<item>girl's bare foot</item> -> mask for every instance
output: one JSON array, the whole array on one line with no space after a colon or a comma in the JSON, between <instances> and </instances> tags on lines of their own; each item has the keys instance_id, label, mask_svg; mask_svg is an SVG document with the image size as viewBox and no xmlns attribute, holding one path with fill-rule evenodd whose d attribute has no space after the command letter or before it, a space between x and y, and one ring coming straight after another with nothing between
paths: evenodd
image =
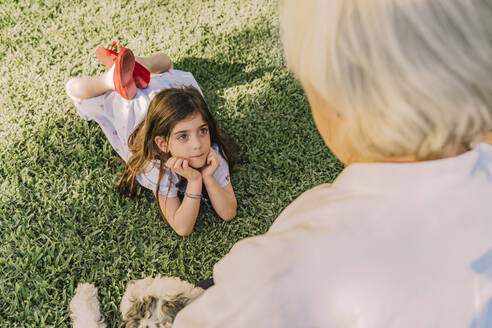
<instances>
[{"instance_id":1,"label":"girl's bare foot","mask_svg":"<svg viewBox=\"0 0 492 328\"><path fill-rule=\"evenodd\" d=\"M114 83L113 79L114 69L114 65L110 70L103 74L98 76L88 77L74 77L69 80L66 84L66 91L68 95L72 98L86 99L98 96L106 92L114 89Z\"/></svg>"},{"instance_id":2,"label":"girl's bare foot","mask_svg":"<svg viewBox=\"0 0 492 328\"><path fill-rule=\"evenodd\" d=\"M142 57L135 56L135 60L143 66L149 71L154 74L157 74L165 72L173 68L173 64L170 58L167 54L163 53L158 53L153 55Z\"/></svg>"}]
</instances>

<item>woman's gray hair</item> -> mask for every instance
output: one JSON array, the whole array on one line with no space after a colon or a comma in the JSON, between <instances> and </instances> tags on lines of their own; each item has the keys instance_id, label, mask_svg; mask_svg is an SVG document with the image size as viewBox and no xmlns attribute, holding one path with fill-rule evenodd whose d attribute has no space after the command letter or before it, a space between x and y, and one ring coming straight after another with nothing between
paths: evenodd
<instances>
[{"instance_id":1,"label":"woman's gray hair","mask_svg":"<svg viewBox=\"0 0 492 328\"><path fill-rule=\"evenodd\" d=\"M280 9L281 35L287 63L304 87L312 88L328 105L333 106L344 119L346 136L354 148L362 155L375 159L391 156L416 155L418 159L430 159L450 155L461 149L468 149L476 145L492 127L492 0L281 0Z\"/></svg>"}]
</instances>

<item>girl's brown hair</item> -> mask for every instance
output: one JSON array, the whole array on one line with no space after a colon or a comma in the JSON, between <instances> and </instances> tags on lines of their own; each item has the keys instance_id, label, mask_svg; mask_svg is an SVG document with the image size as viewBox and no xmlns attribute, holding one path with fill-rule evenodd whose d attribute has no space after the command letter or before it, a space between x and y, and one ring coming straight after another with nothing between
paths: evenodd
<instances>
[{"instance_id":1,"label":"girl's brown hair","mask_svg":"<svg viewBox=\"0 0 492 328\"><path fill-rule=\"evenodd\" d=\"M159 176L155 192L159 209L160 210L158 194L161 180L166 169L165 164L172 154L162 152L154 141L157 135L167 140L176 124L194 114L199 112L209 129L211 144L217 145L221 154L227 161L231 172L238 160L237 144L224 130L217 128L215 120L210 112L206 103L201 94L196 88L191 86L181 88L170 88L162 90L154 97L149 106L146 118L130 135L128 141L129 149L132 154L125 166L125 170L115 188L119 192L131 198L135 197L137 190L136 176L144 172L149 163L153 164L159 161Z\"/></svg>"}]
</instances>

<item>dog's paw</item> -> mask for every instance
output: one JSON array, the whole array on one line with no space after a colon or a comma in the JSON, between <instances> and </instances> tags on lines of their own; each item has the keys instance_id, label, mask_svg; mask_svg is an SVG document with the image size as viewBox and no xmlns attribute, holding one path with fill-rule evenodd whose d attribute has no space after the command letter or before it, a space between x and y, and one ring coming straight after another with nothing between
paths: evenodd
<instances>
[{"instance_id":1,"label":"dog's paw","mask_svg":"<svg viewBox=\"0 0 492 328\"><path fill-rule=\"evenodd\" d=\"M97 299L97 289L92 284L86 283L80 283L77 288L75 294L70 303L71 316L74 328L105 328L104 320L100 313L99 307L99 303Z\"/></svg>"}]
</instances>

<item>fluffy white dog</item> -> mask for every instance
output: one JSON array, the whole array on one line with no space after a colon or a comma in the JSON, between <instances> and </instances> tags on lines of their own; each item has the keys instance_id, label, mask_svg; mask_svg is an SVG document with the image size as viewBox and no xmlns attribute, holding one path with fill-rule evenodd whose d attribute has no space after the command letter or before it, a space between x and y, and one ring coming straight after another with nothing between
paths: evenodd
<instances>
[{"instance_id":1,"label":"fluffy white dog","mask_svg":"<svg viewBox=\"0 0 492 328\"><path fill-rule=\"evenodd\" d=\"M141 280L133 280L128 283L120 305L123 321L120 327L132 328L145 327L154 327L165 328L172 327L172 323L177 313L185 306L197 298L203 293L203 289L174 277L164 277L158 276L154 278L149 277ZM97 300L97 290L92 284L84 283L78 285L74 296L70 303L71 315L74 328L105 328L106 326L99 309L99 303Z\"/></svg>"}]
</instances>

